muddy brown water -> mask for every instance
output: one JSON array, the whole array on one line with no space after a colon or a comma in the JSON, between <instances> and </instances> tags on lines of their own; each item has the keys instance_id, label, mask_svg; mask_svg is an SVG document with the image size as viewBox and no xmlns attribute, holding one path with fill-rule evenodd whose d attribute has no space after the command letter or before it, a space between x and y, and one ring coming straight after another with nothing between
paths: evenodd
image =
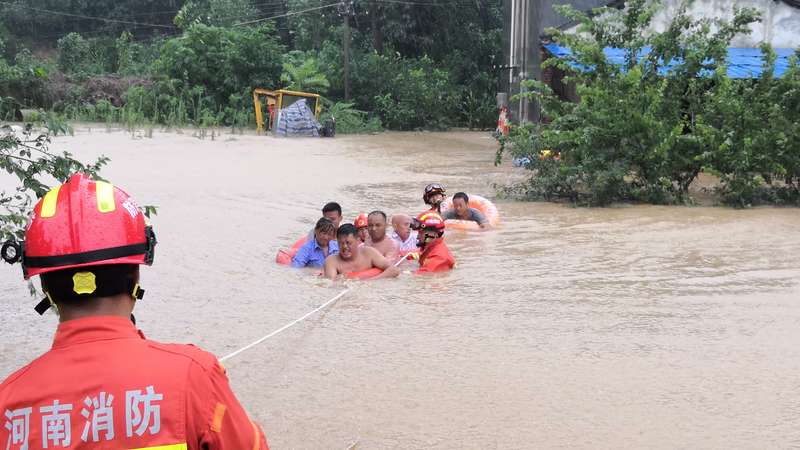
<instances>
[{"instance_id":1,"label":"muddy brown water","mask_svg":"<svg viewBox=\"0 0 800 450\"><path fill-rule=\"evenodd\" d=\"M628 206L580 210L562 204L498 202L503 226L487 233L448 233L447 240L458 260L458 269L446 275L351 283L354 289L330 309L226 363L234 388L252 416L263 425L272 448L323 449L366 448L783 448L800 446L800 216L798 209ZM389 133L371 136L284 140L254 136L222 136L214 140L156 131L154 138L132 139L130 134L82 128L72 137L56 139L56 145L85 159L103 153L113 158L105 176L130 192L140 203L160 206L154 222L159 239L155 265L142 271L147 296L136 309L139 325L149 337L165 341L192 342L223 356L313 309L342 290L307 273L276 266L273 257L311 227L323 202L338 200L350 221L361 211L420 212L420 188L429 181L443 181L451 194L458 190L493 196L492 182L503 184L525 175L514 168L492 166L495 144L485 133ZM37 317L18 267L0 269L0 376L5 376L49 347L57 317Z\"/></svg>"}]
</instances>

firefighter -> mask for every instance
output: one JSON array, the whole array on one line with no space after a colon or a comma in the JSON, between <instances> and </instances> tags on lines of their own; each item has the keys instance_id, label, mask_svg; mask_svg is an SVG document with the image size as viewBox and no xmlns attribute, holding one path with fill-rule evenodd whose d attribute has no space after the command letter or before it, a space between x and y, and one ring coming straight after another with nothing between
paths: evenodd
<instances>
[{"instance_id":1,"label":"firefighter","mask_svg":"<svg viewBox=\"0 0 800 450\"><path fill-rule=\"evenodd\" d=\"M443 218L436 212L428 212L421 215L419 220L415 224L415 228L418 229L418 246L420 250L418 257L420 267L415 273L419 274L424 273L441 272L448 271L455 267L456 263L455 259L445 243L443 238L445 229L445 223Z\"/></svg>"},{"instance_id":2,"label":"firefighter","mask_svg":"<svg viewBox=\"0 0 800 450\"><path fill-rule=\"evenodd\" d=\"M268 449L265 437L258 424L252 422L230 388L224 368L213 355L192 345L164 344L146 339L134 324L132 310L145 291L139 286L139 265L152 265L157 238L133 199L109 182L93 181L80 172L46 194L35 207L22 245L10 242L3 245L2 256L9 262L22 261L24 279L39 275L45 298L35 309L41 314L50 307L57 311L60 321L50 350L6 379L0 386L0 438L6 449L51 448L115 448L177 450L210 449Z\"/></svg>"}]
</instances>

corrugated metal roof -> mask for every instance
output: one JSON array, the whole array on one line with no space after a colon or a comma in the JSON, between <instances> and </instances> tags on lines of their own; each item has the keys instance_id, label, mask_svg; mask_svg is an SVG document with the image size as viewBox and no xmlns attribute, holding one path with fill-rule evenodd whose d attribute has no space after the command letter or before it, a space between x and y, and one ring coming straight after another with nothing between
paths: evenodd
<instances>
[{"instance_id":1,"label":"corrugated metal roof","mask_svg":"<svg viewBox=\"0 0 800 450\"><path fill-rule=\"evenodd\" d=\"M728 49L727 66L727 72L729 77L738 79L757 78L761 76L764 62L761 50L757 48L738 48L732 47ZM788 70L790 57L796 52L792 49L774 49L777 56L774 73L774 77L780 77ZM623 65L625 61L625 52L622 48L604 48L604 53L607 59L614 64ZM543 46L552 54L560 58L565 58L572 54L571 49L550 43ZM651 52L650 47L644 47L638 56L639 60ZM668 64L661 69L661 73L666 74L674 64ZM572 63L573 67L580 68L577 63Z\"/></svg>"}]
</instances>

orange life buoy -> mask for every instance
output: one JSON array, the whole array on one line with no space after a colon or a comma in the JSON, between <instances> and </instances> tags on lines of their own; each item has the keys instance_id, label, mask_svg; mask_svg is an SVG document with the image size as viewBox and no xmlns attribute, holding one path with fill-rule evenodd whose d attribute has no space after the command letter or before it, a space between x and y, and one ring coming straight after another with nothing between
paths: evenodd
<instances>
[{"instance_id":1,"label":"orange life buoy","mask_svg":"<svg viewBox=\"0 0 800 450\"><path fill-rule=\"evenodd\" d=\"M373 278L379 275L383 272L383 269L373 267L373 268L361 271L351 272L345 274L345 277L349 279L357 279L364 280L368 279Z\"/></svg>"},{"instance_id":2,"label":"orange life buoy","mask_svg":"<svg viewBox=\"0 0 800 450\"><path fill-rule=\"evenodd\" d=\"M500 222L499 212L494 204L484 197L477 195L469 194L469 207L479 210L486 218L492 227L496 227ZM467 230L480 230L480 225L472 220L460 220L448 219L444 222L448 229ZM442 205L442 211L444 216L445 211L453 208L452 198L448 198Z\"/></svg>"},{"instance_id":3,"label":"orange life buoy","mask_svg":"<svg viewBox=\"0 0 800 450\"><path fill-rule=\"evenodd\" d=\"M290 250L279 250L276 256L276 263L283 265L291 265L292 260L295 255L302 246L307 242L308 236L303 236L294 243Z\"/></svg>"}]
</instances>

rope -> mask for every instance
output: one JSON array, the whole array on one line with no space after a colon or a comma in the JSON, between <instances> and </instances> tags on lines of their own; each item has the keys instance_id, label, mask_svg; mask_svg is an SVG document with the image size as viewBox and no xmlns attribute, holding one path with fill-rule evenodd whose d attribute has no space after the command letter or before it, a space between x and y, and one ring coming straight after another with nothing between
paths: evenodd
<instances>
[{"instance_id":1,"label":"rope","mask_svg":"<svg viewBox=\"0 0 800 450\"><path fill-rule=\"evenodd\" d=\"M347 288L318 307L299 318L266 335L251 343L219 359L221 363L255 346L301 322L312 315L324 309L338 300L353 289L351 288ZM399 259L392 267L396 267L407 258L404 256Z\"/></svg>"}]
</instances>

